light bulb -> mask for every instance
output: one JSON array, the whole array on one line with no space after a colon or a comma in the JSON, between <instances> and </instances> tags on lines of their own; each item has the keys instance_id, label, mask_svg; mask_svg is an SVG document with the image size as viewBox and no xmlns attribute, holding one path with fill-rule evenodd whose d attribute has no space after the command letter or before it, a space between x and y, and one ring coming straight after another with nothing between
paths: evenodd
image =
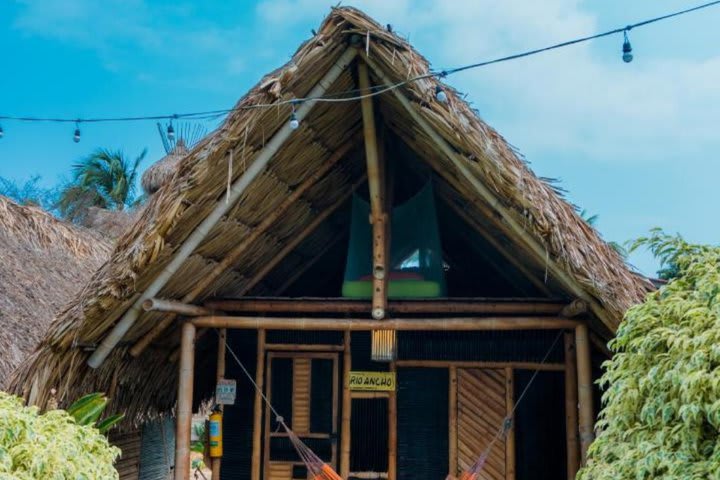
<instances>
[{"instance_id":1,"label":"light bulb","mask_svg":"<svg viewBox=\"0 0 720 480\"><path fill-rule=\"evenodd\" d=\"M294 111L291 115L290 120L290 125L291 129L295 130L298 128L299 128L300 123Z\"/></svg>"},{"instance_id":2,"label":"light bulb","mask_svg":"<svg viewBox=\"0 0 720 480\"><path fill-rule=\"evenodd\" d=\"M175 132L171 122L167 129L167 137L169 140L173 140L175 137Z\"/></svg>"},{"instance_id":3,"label":"light bulb","mask_svg":"<svg viewBox=\"0 0 720 480\"><path fill-rule=\"evenodd\" d=\"M631 44L629 40L627 30L624 33L624 40L622 50L622 58L625 63L630 63L633 59L632 48Z\"/></svg>"},{"instance_id":4,"label":"light bulb","mask_svg":"<svg viewBox=\"0 0 720 480\"><path fill-rule=\"evenodd\" d=\"M80 130L78 126L76 126L76 128L74 132L73 141L78 144L81 138L81 134Z\"/></svg>"},{"instance_id":5,"label":"light bulb","mask_svg":"<svg viewBox=\"0 0 720 480\"><path fill-rule=\"evenodd\" d=\"M4 136L4 131L1 125L0 126L0 138L1 140Z\"/></svg>"},{"instance_id":6,"label":"light bulb","mask_svg":"<svg viewBox=\"0 0 720 480\"><path fill-rule=\"evenodd\" d=\"M439 102L443 103L447 102L447 95L443 88L440 85L436 86L436 98Z\"/></svg>"}]
</instances>

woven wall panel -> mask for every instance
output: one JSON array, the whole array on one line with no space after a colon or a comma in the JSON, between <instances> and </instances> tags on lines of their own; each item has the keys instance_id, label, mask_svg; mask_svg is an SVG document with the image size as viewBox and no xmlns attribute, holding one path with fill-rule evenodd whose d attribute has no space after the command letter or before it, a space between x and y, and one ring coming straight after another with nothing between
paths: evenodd
<instances>
[{"instance_id":1,"label":"woven wall panel","mask_svg":"<svg viewBox=\"0 0 720 480\"><path fill-rule=\"evenodd\" d=\"M293 464L291 463L270 462L268 480L292 480Z\"/></svg>"},{"instance_id":2,"label":"woven wall panel","mask_svg":"<svg viewBox=\"0 0 720 480\"><path fill-rule=\"evenodd\" d=\"M310 414L311 370L311 360L308 358L295 358L293 361L293 394L292 407L293 411L292 420L292 428L294 432L300 435L310 432Z\"/></svg>"},{"instance_id":3,"label":"woven wall panel","mask_svg":"<svg viewBox=\"0 0 720 480\"><path fill-rule=\"evenodd\" d=\"M470 468L497 433L506 415L506 380L504 370L488 369L463 368L458 370L457 387L457 461L459 473ZM495 444L482 471L478 478L482 480L504 480L506 471L504 439L500 438Z\"/></svg>"}]
</instances>

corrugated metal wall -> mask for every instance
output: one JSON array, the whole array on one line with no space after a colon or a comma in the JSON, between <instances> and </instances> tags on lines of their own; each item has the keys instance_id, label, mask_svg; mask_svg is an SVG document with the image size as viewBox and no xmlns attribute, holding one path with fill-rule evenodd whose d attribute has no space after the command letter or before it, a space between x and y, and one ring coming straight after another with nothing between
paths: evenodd
<instances>
[{"instance_id":1,"label":"corrugated metal wall","mask_svg":"<svg viewBox=\"0 0 720 480\"><path fill-rule=\"evenodd\" d=\"M169 472L174 465L175 443L175 424L172 418L168 417L145 423L142 429L142 437L139 472L139 480L167 480Z\"/></svg>"}]
</instances>

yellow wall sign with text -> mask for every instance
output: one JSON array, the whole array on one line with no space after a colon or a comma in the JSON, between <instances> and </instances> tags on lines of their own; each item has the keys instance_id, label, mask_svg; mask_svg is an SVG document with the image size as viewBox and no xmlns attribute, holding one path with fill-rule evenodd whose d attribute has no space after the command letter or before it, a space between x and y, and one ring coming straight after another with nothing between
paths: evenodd
<instances>
[{"instance_id":1,"label":"yellow wall sign with text","mask_svg":"<svg viewBox=\"0 0 720 480\"><path fill-rule=\"evenodd\" d=\"M394 372L373 372L351 371L349 377L349 389L357 391L395 391L396 387L396 377Z\"/></svg>"}]
</instances>

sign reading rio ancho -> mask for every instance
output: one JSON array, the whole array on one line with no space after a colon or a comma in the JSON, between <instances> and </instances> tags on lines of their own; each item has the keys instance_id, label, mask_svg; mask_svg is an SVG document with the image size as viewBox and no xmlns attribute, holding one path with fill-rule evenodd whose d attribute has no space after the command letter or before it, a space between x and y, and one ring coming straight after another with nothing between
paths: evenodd
<instances>
[{"instance_id":1,"label":"sign reading rio ancho","mask_svg":"<svg viewBox=\"0 0 720 480\"><path fill-rule=\"evenodd\" d=\"M396 378L394 372L373 372L351 371L349 377L349 386L350 390L361 391L395 391L396 387Z\"/></svg>"}]
</instances>

